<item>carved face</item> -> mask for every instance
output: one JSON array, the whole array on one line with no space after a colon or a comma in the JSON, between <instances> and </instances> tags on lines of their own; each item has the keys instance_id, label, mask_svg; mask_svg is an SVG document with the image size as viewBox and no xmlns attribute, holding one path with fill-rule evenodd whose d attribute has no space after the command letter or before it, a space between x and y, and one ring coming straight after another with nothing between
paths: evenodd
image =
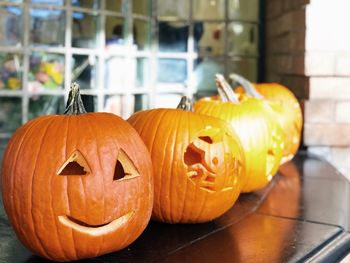
<instances>
[{"instance_id":1,"label":"carved face","mask_svg":"<svg viewBox=\"0 0 350 263\"><path fill-rule=\"evenodd\" d=\"M146 148L138 135L129 124L117 117L110 114L95 113L81 116L48 116L39 118L30 122L18 130L9 144L4 158L3 173L3 195L4 205L10 220L20 240L35 253L54 260L71 260L96 256L123 248L136 239L147 225L151 213L153 198L151 175L152 168L150 158Z\"/></svg>"},{"instance_id":2,"label":"carved face","mask_svg":"<svg viewBox=\"0 0 350 263\"><path fill-rule=\"evenodd\" d=\"M209 128L199 132L197 137L188 145L184 154L184 163L187 165L188 169L187 175L190 180L201 189L210 193L232 190L233 188L237 186L238 175L242 174L242 164L240 158L239 153L232 153L230 147L227 146L232 143L232 138L222 130L213 128Z\"/></svg>"},{"instance_id":3,"label":"carved face","mask_svg":"<svg viewBox=\"0 0 350 263\"><path fill-rule=\"evenodd\" d=\"M240 141L235 133L226 122L216 118L181 110L169 109L155 109L136 113L128 120L140 134L151 154L154 174L155 196L152 218L159 221L175 223L195 223L209 221L221 215L233 206L239 195L245 171L245 163L243 151Z\"/></svg>"}]
</instances>

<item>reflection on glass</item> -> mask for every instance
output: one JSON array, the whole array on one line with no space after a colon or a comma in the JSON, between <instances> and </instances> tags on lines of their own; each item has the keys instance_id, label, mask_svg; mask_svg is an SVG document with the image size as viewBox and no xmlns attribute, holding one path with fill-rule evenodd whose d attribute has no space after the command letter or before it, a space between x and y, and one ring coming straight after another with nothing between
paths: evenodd
<instances>
[{"instance_id":1,"label":"reflection on glass","mask_svg":"<svg viewBox=\"0 0 350 263\"><path fill-rule=\"evenodd\" d=\"M21 54L17 54L5 53L0 52L0 90L5 89L11 90L15 90L22 89L22 82L23 62L23 57Z\"/></svg>"},{"instance_id":2,"label":"reflection on glass","mask_svg":"<svg viewBox=\"0 0 350 263\"><path fill-rule=\"evenodd\" d=\"M96 73L97 64L97 60L95 56L91 55L73 55L72 62L73 67L72 72L72 82L77 81L82 89L91 89L96 88L97 84Z\"/></svg>"},{"instance_id":3,"label":"reflection on glass","mask_svg":"<svg viewBox=\"0 0 350 263\"><path fill-rule=\"evenodd\" d=\"M158 5L157 7L159 19L168 20L184 19L188 19L189 17L189 13L190 1L186 0L176 0L178 1L170 0L163 0L161 1L157 1Z\"/></svg>"},{"instance_id":4,"label":"reflection on glass","mask_svg":"<svg viewBox=\"0 0 350 263\"><path fill-rule=\"evenodd\" d=\"M134 42L139 50L145 50L149 48L150 46L150 39L151 35L150 24L149 22L141 20L136 20L135 18L134 23L134 28L133 32L134 36Z\"/></svg>"},{"instance_id":5,"label":"reflection on glass","mask_svg":"<svg viewBox=\"0 0 350 263\"><path fill-rule=\"evenodd\" d=\"M186 23L178 22L159 22L158 27L159 25L158 31L159 29L159 50L165 52L186 52L187 50L187 41L189 34L189 27Z\"/></svg>"},{"instance_id":6,"label":"reflection on glass","mask_svg":"<svg viewBox=\"0 0 350 263\"><path fill-rule=\"evenodd\" d=\"M23 0L5 0L5 1L5 2L16 3L23 3ZM0 2L3 2L4 0L2 0Z\"/></svg>"},{"instance_id":7,"label":"reflection on glass","mask_svg":"<svg viewBox=\"0 0 350 263\"><path fill-rule=\"evenodd\" d=\"M229 55L258 55L258 29L256 25L244 23L233 22L229 24L228 33L228 37Z\"/></svg>"},{"instance_id":8,"label":"reflection on glass","mask_svg":"<svg viewBox=\"0 0 350 263\"><path fill-rule=\"evenodd\" d=\"M11 133L15 131L20 125L21 127L22 117L22 107L21 98L13 97L0 97L0 103L1 107L0 114L0 133Z\"/></svg>"},{"instance_id":9,"label":"reflection on glass","mask_svg":"<svg viewBox=\"0 0 350 263\"><path fill-rule=\"evenodd\" d=\"M229 69L228 73L235 73L239 74L243 76L252 82L257 82L257 78L258 74L257 63L258 65L257 59L249 58L242 58L240 59L238 58L228 62L228 69Z\"/></svg>"},{"instance_id":10,"label":"reflection on glass","mask_svg":"<svg viewBox=\"0 0 350 263\"><path fill-rule=\"evenodd\" d=\"M134 112L140 111L143 110L149 109L149 102L148 95L146 94L138 94L134 96Z\"/></svg>"},{"instance_id":11,"label":"reflection on glass","mask_svg":"<svg viewBox=\"0 0 350 263\"><path fill-rule=\"evenodd\" d=\"M45 90L51 90L62 89L64 84L64 76L65 60L64 55L59 54L55 54L40 52L36 52L38 53L33 53L30 57L30 61L28 77L28 90L34 93L39 92Z\"/></svg>"},{"instance_id":12,"label":"reflection on glass","mask_svg":"<svg viewBox=\"0 0 350 263\"><path fill-rule=\"evenodd\" d=\"M216 89L215 80L215 74L219 73L224 74L225 72L225 64L223 60L207 58L200 58L195 61L194 76L194 86L198 93L208 92L215 93Z\"/></svg>"},{"instance_id":13,"label":"reflection on glass","mask_svg":"<svg viewBox=\"0 0 350 263\"><path fill-rule=\"evenodd\" d=\"M109 112L117 115L120 116L122 115L122 111L123 107L122 102L122 97L118 95L113 95L109 96L106 96L104 102L104 110L105 112Z\"/></svg>"},{"instance_id":14,"label":"reflection on glass","mask_svg":"<svg viewBox=\"0 0 350 263\"><path fill-rule=\"evenodd\" d=\"M225 23L212 23L207 22L203 23L199 23L195 24L195 34L197 25L197 35L198 41L196 41L196 34L194 35L195 43L195 50L201 54L199 55L223 55L225 51Z\"/></svg>"},{"instance_id":15,"label":"reflection on glass","mask_svg":"<svg viewBox=\"0 0 350 263\"><path fill-rule=\"evenodd\" d=\"M116 12L122 12L122 0L106 0L106 10Z\"/></svg>"},{"instance_id":16,"label":"reflection on glass","mask_svg":"<svg viewBox=\"0 0 350 263\"><path fill-rule=\"evenodd\" d=\"M64 5L64 2L66 1L62 0L31 0L31 3L36 4L41 4L56 5Z\"/></svg>"},{"instance_id":17,"label":"reflection on glass","mask_svg":"<svg viewBox=\"0 0 350 263\"><path fill-rule=\"evenodd\" d=\"M61 46L64 46L65 42L65 12L60 10L46 9L31 9L30 12L31 17L30 26L30 38L31 44L36 45Z\"/></svg>"},{"instance_id":18,"label":"reflection on glass","mask_svg":"<svg viewBox=\"0 0 350 263\"><path fill-rule=\"evenodd\" d=\"M178 105L182 96L182 94L157 94L155 98L155 108L176 108Z\"/></svg>"},{"instance_id":19,"label":"reflection on glass","mask_svg":"<svg viewBox=\"0 0 350 263\"><path fill-rule=\"evenodd\" d=\"M81 95L82 100L85 108L87 112L96 112L98 109L98 101L97 96L87 95Z\"/></svg>"},{"instance_id":20,"label":"reflection on glass","mask_svg":"<svg viewBox=\"0 0 350 263\"><path fill-rule=\"evenodd\" d=\"M186 60L180 59L159 59L158 62L158 82L165 83L184 83L187 79L187 65Z\"/></svg>"},{"instance_id":21,"label":"reflection on glass","mask_svg":"<svg viewBox=\"0 0 350 263\"><path fill-rule=\"evenodd\" d=\"M22 9L14 6L7 7L0 7L0 46L20 46L22 41L23 30Z\"/></svg>"},{"instance_id":22,"label":"reflection on glass","mask_svg":"<svg viewBox=\"0 0 350 263\"><path fill-rule=\"evenodd\" d=\"M136 83L136 87L142 87L146 88L147 86L148 78L150 75L150 70L149 59L143 58L137 58L137 62Z\"/></svg>"},{"instance_id":23,"label":"reflection on glass","mask_svg":"<svg viewBox=\"0 0 350 263\"><path fill-rule=\"evenodd\" d=\"M97 43L98 23L98 16L94 14L90 14L82 12L73 12L72 35L72 46L80 48L96 48Z\"/></svg>"},{"instance_id":24,"label":"reflection on glass","mask_svg":"<svg viewBox=\"0 0 350 263\"><path fill-rule=\"evenodd\" d=\"M150 16L151 10L151 4L150 0L133 0L133 12L134 14L138 14L143 15Z\"/></svg>"},{"instance_id":25,"label":"reflection on glass","mask_svg":"<svg viewBox=\"0 0 350 263\"><path fill-rule=\"evenodd\" d=\"M194 19L200 19L198 20L205 19L218 19L223 20L225 17L225 0L209 0L211 1L205 0L194 0L194 5L193 10L195 10L195 12L193 12Z\"/></svg>"},{"instance_id":26,"label":"reflection on glass","mask_svg":"<svg viewBox=\"0 0 350 263\"><path fill-rule=\"evenodd\" d=\"M41 96L32 96L29 101L29 109L28 116L29 120L33 119L40 116L52 114L63 114L65 109L64 99L63 96L52 96L45 95Z\"/></svg>"},{"instance_id":27,"label":"reflection on glass","mask_svg":"<svg viewBox=\"0 0 350 263\"><path fill-rule=\"evenodd\" d=\"M117 47L124 44L123 19L115 17L107 16L106 18L105 29L106 41L106 45L110 48L119 48Z\"/></svg>"},{"instance_id":28,"label":"reflection on glass","mask_svg":"<svg viewBox=\"0 0 350 263\"><path fill-rule=\"evenodd\" d=\"M114 90L118 90L122 88L123 84L123 76L122 72L124 59L120 57L110 57L112 58L108 58L105 62L105 89Z\"/></svg>"},{"instance_id":29,"label":"reflection on glass","mask_svg":"<svg viewBox=\"0 0 350 263\"><path fill-rule=\"evenodd\" d=\"M259 0L229 0L229 18L232 19L239 19L247 21L251 21L258 22L259 20Z\"/></svg>"},{"instance_id":30,"label":"reflection on glass","mask_svg":"<svg viewBox=\"0 0 350 263\"><path fill-rule=\"evenodd\" d=\"M97 9L100 7L100 0L72 0L72 5L74 6L86 8Z\"/></svg>"}]
</instances>

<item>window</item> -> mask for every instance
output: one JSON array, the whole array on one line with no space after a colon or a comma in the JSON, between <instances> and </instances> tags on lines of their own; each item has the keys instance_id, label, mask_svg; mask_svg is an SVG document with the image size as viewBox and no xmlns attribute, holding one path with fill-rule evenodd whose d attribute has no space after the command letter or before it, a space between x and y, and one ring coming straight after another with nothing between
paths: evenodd
<instances>
[{"instance_id":1,"label":"window","mask_svg":"<svg viewBox=\"0 0 350 263\"><path fill-rule=\"evenodd\" d=\"M199 97L215 93L214 74L218 72L225 74L235 71L253 80L257 79L259 26L258 13L259 0L71 0L11 0L0 1L0 138L7 139L17 127L31 119L41 115L63 113L71 81L78 81L87 111L109 111L126 118L135 111L155 107L175 107L183 94Z\"/></svg>"}]
</instances>

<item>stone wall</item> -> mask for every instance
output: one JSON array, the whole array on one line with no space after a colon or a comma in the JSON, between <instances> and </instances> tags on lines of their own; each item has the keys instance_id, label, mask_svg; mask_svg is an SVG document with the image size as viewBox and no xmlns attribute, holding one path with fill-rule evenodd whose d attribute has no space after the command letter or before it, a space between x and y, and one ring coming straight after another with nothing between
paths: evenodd
<instances>
[{"instance_id":1,"label":"stone wall","mask_svg":"<svg viewBox=\"0 0 350 263\"><path fill-rule=\"evenodd\" d=\"M303 145L307 147L309 151L324 156L350 179L350 36L348 26L350 22L350 0L303 0L299 1L293 0L266 0L266 65L265 80L270 82L274 81L279 82L289 87L301 101L304 109L304 124Z\"/></svg>"}]
</instances>

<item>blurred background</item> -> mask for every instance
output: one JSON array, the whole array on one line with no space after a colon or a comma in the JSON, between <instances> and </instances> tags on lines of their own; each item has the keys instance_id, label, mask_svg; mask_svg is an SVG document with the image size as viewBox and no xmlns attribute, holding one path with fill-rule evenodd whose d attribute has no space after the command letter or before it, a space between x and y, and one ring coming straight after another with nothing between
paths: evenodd
<instances>
[{"instance_id":1,"label":"blurred background","mask_svg":"<svg viewBox=\"0 0 350 263\"><path fill-rule=\"evenodd\" d=\"M31 119L41 115L63 113L71 81L76 81L80 84L87 111L109 111L126 118L136 111L157 107L175 107L182 95L198 98L216 93L213 74L221 73L227 76L234 71L254 82L278 82L289 87L301 102L304 109L304 128L303 147L309 151L322 155L334 164L346 175L350 175L350 37L348 32L350 4L348 0L289 0L76 0L0 0L0 147L4 148L11 135L17 128Z\"/></svg>"}]
</instances>

